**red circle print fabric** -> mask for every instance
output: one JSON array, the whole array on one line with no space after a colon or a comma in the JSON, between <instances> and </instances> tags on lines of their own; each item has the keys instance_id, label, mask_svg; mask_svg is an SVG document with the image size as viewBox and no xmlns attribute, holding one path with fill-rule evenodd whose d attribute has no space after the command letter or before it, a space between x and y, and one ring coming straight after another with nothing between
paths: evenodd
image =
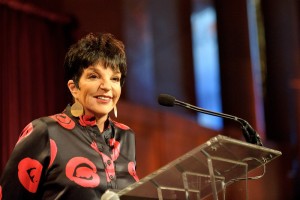
<instances>
[{"instance_id":1,"label":"red circle print fabric","mask_svg":"<svg viewBox=\"0 0 300 200\"><path fill-rule=\"evenodd\" d=\"M69 104L66 109L61 113L36 119L27 125L20 134L20 138L12 153L0 178L0 200L39 199L47 200L58 199L68 200L79 199L101 199L101 197L107 189L116 189L120 190L137 181L135 151L135 134L130 128L107 117L104 131L100 132L94 117L75 117L71 115ZM84 119L84 123L80 122Z\"/></svg>"},{"instance_id":2,"label":"red circle print fabric","mask_svg":"<svg viewBox=\"0 0 300 200\"><path fill-rule=\"evenodd\" d=\"M17 143L19 143L19 141L20 141L24 138L31 134L33 130L33 126L32 123L29 123L22 131L18 140Z\"/></svg>"},{"instance_id":3,"label":"red circle print fabric","mask_svg":"<svg viewBox=\"0 0 300 200\"><path fill-rule=\"evenodd\" d=\"M54 140L50 139L50 162L48 168L53 164L55 158L56 158L57 153L58 149L57 151L57 146Z\"/></svg>"},{"instance_id":4,"label":"red circle print fabric","mask_svg":"<svg viewBox=\"0 0 300 200\"><path fill-rule=\"evenodd\" d=\"M89 188L97 187L100 183L100 178L97 173L96 166L89 159L82 157L74 157L67 163L66 170L66 175L70 180L83 187L91 187Z\"/></svg>"},{"instance_id":5,"label":"red circle print fabric","mask_svg":"<svg viewBox=\"0 0 300 200\"><path fill-rule=\"evenodd\" d=\"M0 200L2 200L2 187L0 185Z\"/></svg>"},{"instance_id":6,"label":"red circle print fabric","mask_svg":"<svg viewBox=\"0 0 300 200\"><path fill-rule=\"evenodd\" d=\"M35 193L37 190L41 176L42 168L43 168L42 164L38 161L30 158L25 158L19 162L18 169L18 177L21 184L30 192Z\"/></svg>"},{"instance_id":7,"label":"red circle print fabric","mask_svg":"<svg viewBox=\"0 0 300 200\"><path fill-rule=\"evenodd\" d=\"M58 114L51 116L50 117L56 121L63 127L67 129L71 130L75 127L75 123L70 117L63 113L64 114Z\"/></svg>"},{"instance_id":8,"label":"red circle print fabric","mask_svg":"<svg viewBox=\"0 0 300 200\"><path fill-rule=\"evenodd\" d=\"M134 176L132 177L136 180L134 181L139 181L139 179L136 172L135 167L135 166L134 162L129 162L128 165L128 172L129 172L131 176Z\"/></svg>"}]
</instances>

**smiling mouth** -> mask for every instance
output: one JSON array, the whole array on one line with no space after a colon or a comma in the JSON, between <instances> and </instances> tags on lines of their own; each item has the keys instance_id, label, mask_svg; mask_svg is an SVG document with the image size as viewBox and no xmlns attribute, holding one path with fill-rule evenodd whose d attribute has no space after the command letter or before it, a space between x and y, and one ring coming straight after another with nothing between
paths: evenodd
<instances>
[{"instance_id":1,"label":"smiling mouth","mask_svg":"<svg viewBox=\"0 0 300 200\"><path fill-rule=\"evenodd\" d=\"M113 98L106 96L96 96L96 99L108 102L109 101Z\"/></svg>"}]
</instances>

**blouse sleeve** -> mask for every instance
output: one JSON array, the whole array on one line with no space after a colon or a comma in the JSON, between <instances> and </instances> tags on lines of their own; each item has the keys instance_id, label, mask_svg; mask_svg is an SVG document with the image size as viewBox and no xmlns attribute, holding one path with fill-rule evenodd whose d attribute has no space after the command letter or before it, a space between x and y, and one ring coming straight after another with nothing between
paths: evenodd
<instances>
[{"instance_id":1,"label":"blouse sleeve","mask_svg":"<svg viewBox=\"0 0 300 200\"><path fill-rule=\"evenodd\" d=\"M41 119L33 121L24 128L16 145L11 155L1 176L0 183L0 200L7 200L16 199L20 200L31 199L41 199L39 195L42 183L45 177L45 172L49 164L50 158L50 148L47 124Z\"/></svg>"}]
</instances>

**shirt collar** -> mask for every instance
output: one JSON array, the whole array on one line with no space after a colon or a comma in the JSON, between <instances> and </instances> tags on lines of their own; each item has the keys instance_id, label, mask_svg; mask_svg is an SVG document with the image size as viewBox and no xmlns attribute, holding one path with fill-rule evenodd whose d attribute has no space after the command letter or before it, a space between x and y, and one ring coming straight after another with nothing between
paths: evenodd
<instances>
[{"instance_id":1,"label":"shirt collar","mask_svg":"<svg viewBox=\"0 0 300 200\"><path fill-rule=\"evenodd\" d=\"M80 125L85 127L88 126L94 126L98 125L96 124L96 120L94 116L88 115L83 115L79 117L74 117L71 113L70 108L71 110L71 106L69 105L68 105L65 110L64 113L65 113L75 121L77 121ZM105 126L104 130L109 129L111 125L111 120L109 116L108 117L106 123L105 121Z\"/></svg>"}]
</instances>

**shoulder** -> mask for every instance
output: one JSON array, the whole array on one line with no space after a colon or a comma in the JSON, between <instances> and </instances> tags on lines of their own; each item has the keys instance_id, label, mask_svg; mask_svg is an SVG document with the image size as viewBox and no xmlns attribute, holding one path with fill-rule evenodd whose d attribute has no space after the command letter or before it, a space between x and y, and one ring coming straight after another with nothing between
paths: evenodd
<instances>
[{"instance_id":1,"label":"shoulder","mask_svg":"<svg viewBox=\"0 0 300 200\"><path fill-rule=\"evenodd\" d=\"M55 121L49 117L42 117L37 119L36 119L27 124L21 132L21 133L17 142L17 144L23 140L27 139L25 138L37 139L43 137L48 137L48 127L52 125L50 124L55 124Z\"/></svg>"},{"instance_id":2,"label":"shoulder","mask_svg":"<svg viewBox=\"0 0 300 200\"><path fill-rule=\"evenodd\" d=\"M76 125L75 121L65 113L58 113L60 114L56 114L48 117L53 120L54 120L55 123L52 123L57 125L58 124L65 129L70 130L74 129Z\"/></svg>"},{"instance_id":3,"label":"shoulder","mask_svg":"<svg viewBox=\"0 0 300 200\"><path fill-rule=\"evenodd\" d=\"M131 133L134 134L134 131L128 126L124 124L111 119L110 118L111 124L114 128L115 129L119 130L121 132Z\"/></svg>"},{"instance_id":4,"label":"shoulder","mask_svg":"<svg viewBox=\"0 0 300 200\"><path fill-rule=\"evenodd\" d=\"M111 119L110 118L111 123L116 127L123 130L130 130L132 129L128 126L124 124Z\"/></svg>"},{"instance_id":5,"label":"shoulder","mask_svg":"<svg viewBox=\"0 0 300 200\"><path fill-rule=\"evenodd\" d=\"M45 132L46 128L47 130L47 126L43 119L41 118L37 119L36 119L27 124L21 132L21 133L17 142L18 143L26 138L27 138L35 132Z\"/></svg>"}]
</instances>

